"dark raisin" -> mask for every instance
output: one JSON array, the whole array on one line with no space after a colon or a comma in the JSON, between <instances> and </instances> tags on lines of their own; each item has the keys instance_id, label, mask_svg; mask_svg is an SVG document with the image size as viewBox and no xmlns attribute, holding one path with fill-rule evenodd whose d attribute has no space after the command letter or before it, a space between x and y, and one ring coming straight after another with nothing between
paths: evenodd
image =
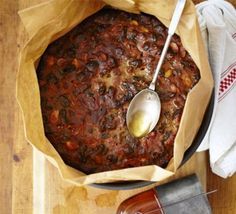
<instances>
[{"instance_id":1,"label":"dark raisin","mask_svg":"<svg viewBox=\"0 0 236 214\"><path fill-rule=\"evenodd\" d=\"M121 106L122 104L121 100L115 100L115 107L117 108Z\"/></svg>"},{"instance_id":2,"label":"dark raisin","mask_svg":"<svg viewBox=\"0 0 236 214\"><path fill-rule=\"evenodd\" d=\"M94 94L91 88L87 88L84 92L87 96L92 97L94 96Z\"/></svg>"},{"instance_id":3,"label":"dark raisin","mask_svg":"<svg viewBox=\"0 0 236 214\"><path fill-rule=\"evenodd\" d=\"M139 81L142 80L142 77L138 76L133 76L133 80L135 81Z\"/></svg>"},{"instance_id":4,"label":"dark raisin","mask_svg":"<svg viewBox=\"0 0 236 214\"><path fill-rule=\"evenodd\" d=\"M99 128L99 129L101 132L106 131L106 124L103 122L101 122Z\"/></svg>"},{"instance_id":5,"label":"dark raisin","mask_svg":"<svg viewBox=\"0 0 236 214\"><path fill-rule=\"evenodd\" d=\"M125 95L121 98L121 102L122 104L126 102L131 100L133 97L134 96L132 92L131 91L127 91Z\"/></svg>"},{"instance_id":6,"label":"dark raisin","mask_svg":"<svg viewBox=\"0 0 236 214\"><path fill-rule=\"evenodd\" d=\"M95 111L98 107L98 103L96 101L95 97L92 96L88 96L83 100L85 107L86 105L86 109L87 108L91 111Z\"/></svg>"},{"instance_id":7,"label":"dark raisin","mask_svg":"<svg viewBox=\"0 0 236 214\"><path fill-rule=\"evenodd\" d=\"M97 61L91 60L93 61L89 61L86 65L86 67L87 67L89 71L94 71L99 67L99 63Z\"/></svg>"},{"instance_id":8,"label":"dark raisin","mask_svg":"<svg viewBox=\"0 0 236 214\"><path fill-rule=\"evenodd\" d=\"M145 42L143 45L143 49L144 51L148 51L150 48L150 43L149 42Z\"/></svg>"},{"instance_id":9,"label":"dark raisin","mask_svg":"<svg viewBox=\"0 0 236 214\"><path fill-rule=\"evenodd\" d=\"M130 40L134 40L135 39L137 35L137 31L133 31L135 30L131 31L130 30L128 31L127 32L126 38Z\"/></svg>"},{"instance_id":10,"label":"dark raisin","mask_svg":"<svg viewBox=\"0 0 236 214\"><path fill-rule=\"evenodd\" d=\"M61 68L64 68L67 64L67 60L64 58L59 58L56 60L56 64Z\"/></svg>"},{"instance_id":11,"label":"dark raisin","mask_svg":"<svg viewBox=\"0 0 236 214\"><path fill-rule=\"evenodd\" d=\"M129 91L133 94L135 94L137 91L134 85L134 84L128 82L124 82L123 81L122 86L125 90Z\"/></svg>"},{"instance_id":12,"label":"dark raisin","mask_svg":"<svg viewBox=\"0 0 236 214\"><path fill-rule=\"evenodd\" d=\"M46 109L46 108L48 104L47 98L43 97L41 97L41 106Z\"/></svg>"},{"instance_id":13,"label":"dark raisin","mask_svg":"<svg viewBox=\"0 0 236 214\"><path fill-rule=\"evenodd\" d=\"M127 145L124 149L124 153L129 154L130 154L134 153L134 149L129 145Z\"/></svg>"},{"instance_id":14,"label":"dark raisin","mask_svg":"<svg viewBox=\"0 0 236 214\"><path fill-rule=\"evenodd\" d=\"M137 90L138 91L142 90L144 87L140 82L135 82L133 83L135 87Z\"/></svg>"},{"instance_id":15,"label":"dark raisin","mask_svg":"<svg viewBox=\"0 0 236 214\"><path fill-rule=\"evenodd\" d=\"M66 51L67 55L71 58L75 58L76 56L76 48L74 46L70 48Z\"/></svg>"},{"instance_id":16,"label":"dark raisin","mask_svg":"<svg viewBox=\"0 0 236 214\"><path fill-rule=\"evenodd\" d=\"M45 65L46 67L46 58L47 60L46 56L42 56L41 60L39 62L37 69L37 75L39 80L44 78L43 74L44 74L43 70L44 70Z\"/></svg>"},{"instance_id":17,"label":"dark raisin","mask_svg":"<svg viewBox=\"0 0 236 214\"><path fill-rule=\"evenodd\" d=\"M123 50L120 48L116 48L115 51L115 53L117 57L121 57L123 54Z\"/></svg>"},{"instance_id":18,"label":"dark raisin","mask_svg":"<svg viewBox=\"0 0 236 214\"><path fill-rule=\"evenodd\" d=\"M133 59L129 61L129 66L131 66L135 68L137 68L141 66L142 64L142 60L140 59Z\"/></svg>"},{"instance_id":19,"label":"dark raisin","mask_svg":"<svg viewBox=\"0 0 236 214\"><path fill-rule=\"evenodd\" d=\"M77 79L80 83L80 81L84 81L92 77L92 72L91 72L87 69L85 67L85 69L76 75L76 81Z\"/></svg>"},{"instance_id":20,"label":"dark raisin","mask_svg":"<svg viewBox=\"0 0 236 214\"><path fill-rule=\"evenodd\" d=\"M164 42L165 40L163 36L159 35L155 44L159 47L163 47L164 46Z\"/></svg>"},{"instance_id":21,"label":"dark raisin","mask_svg":"<svg viewBox=\"0 0 236 214\"><path fill-rule=\"evenodd\" d=\"M128 82L123 82L122 85L123 88L127 90L129 90L130 87Z\"/></svg>"},{"instance_id":22,"label":"dark raisin","mask_svg":"<svg viewBox=\"0 0 236 214\"><path fill-rule=\"evenodd\" d=\"M178 109L182 109L184 107L184 103L185 101L184 97L180 96L176 96L174 100L173 101L174 106Z\"/></svg>"},{"instance_id":23,"label":"dark raisin","mask_svg":"<svg viewBox=\"0 0 236 214\"><path fill-rule=\"evenodd\" d=\"M166 122L160 122L157 127L158 131L162 134L164 133L167 126Z\"/></svg>"},{"instance_id":24,"label":"dark raisin","mask_svg":"<svg viewBox=\"0 0 236 214\"><path fill-rule=\"evenodd\" d=\"M91 114L91 118L94 123L95 123L103 117L104 117L104 116L106 113L106 108L103 108L102 106L96 111L92 111Z\"/></svg>"},{"instance_id":25,"label":"dark raisin","mask_svg":"<svg viewBox=\"0 0 236 214\"><path fill-rule=\"evenodd\" d=\"M98 23L99 24L112 24L114 19L116 16L112 11L112 10L107 9L105 14L104 12L103 15L97 16L95 17L94 22Z\"/></svg>"},{"instance_id":26,"label":"dark raisin","mask_svg":"<svg viewBox=\"0 0 236 214\"><path fill-rule=\"evenodd\" d=\"M44 124L48 123L48 119L46 115L43 115L43 120Z\"/></svg>"},{"instance_id":27,"label":"dark raisin","mask_svg":"<svg viewBox=\"0 0 236 214\"><path fill-rule=\"evenodd\" d=\"M200 74L198 73L194 73L193 77L194 75L194 81L193 79L195 85L200 78Z\"/></svg>"},{"instance_id":28,"label":"dark raisin","mask_svg":"<svg viewBox=\"0 0 236 214\"><path fill-rule=\"evenodd\" d=\"M67 65L64 69L63 67L62 71L64 74L70 73L76 71L76 69L75 65L71 64Z\"/></svg>"},{"instance_id":29,"label":"dark raisin","mask_svg":"<svg viewBox=\"0 0 236 214\"><path fill-rule=\"evenodd\" d=\"M109 57L107 61L107 66L108 64L109 68L113 68L116 67L117 64L115 59L113 57Z\"/></svg>"},{"instance_id":30,"label":"dark raisin","mask_svg":"<svg viewBox=\"0 0 236 214\"><path fill-rule=\"evenodd\" d=\"M64 53L65 53L64 49L59 46L55 52L54 50L54 55L55 53L57 57L63 57Z\"/></svg>"},{"instance_id":31,"label":"dark raisin","mask_svg":"<svg viewBox=\"0 0 236 214\"><path fill-rule=\"evenodd\" d=\"M105 128L108 129L115 129L116 127L116 122L114 120L114 116L112 115L107 115L105 118L105 122L104 120L105 124Z\"/></svg>"},{"instance_id":32,"label":"dark raisin","mask_svg":"<svg viewBox=\"0 0 236 214\"><path fill-rule=\"evenodd\" d=\"M188 68L190 65L188 61L183 61L182 59L181 64L182 64L184 68Z\"/></svg>"},{"instance_id":33,"label":"dark raisin","mask_svg":"<svg viewBox=\"0 0 236 214\"><path fill-rule=\"evenodd\" d=\"M81 81L85 80L86 78L86 72L83 71L81 72L80 73L76 75L76 80Z\"/></svg>"},{"instance_id":34,"label":"dark raisin","mask_svg":"<svg viewBox=\"0 0 236 214\"><path fill-rule=\"evenodd\" d=\"M105 145L104 144L100 144L96 146L96 149L97 153L102 153L104 151L105 147Z\"/></svg>"},{"instance_id":35,"label":"dark raisin","mask_svg":"<svg viewBox=\"0 0 236 214\"><path fill-rule=\"evenodd\" d=\"M88 146L84 144L81 144L80 147L80 153L84 156L85 156L88 150Z\"/></svg>"},{"instance_id":36,"label":"dark raisin","mask_svg":"<svg viewBox=\"0 0 236 214\"><path fill-rule=\"evenodd\" d=\"M91 174L96 172L98 169L95 167L91 167L93 168L88 168L90 169L86 168L86 170L87 174ZM85 170L84 169L84 171L85 171Z\"/></svg>"},{"instance_id":37,"label":"dark raisin","mask_svg":"<svg viewBox=\"0 0 236 214\"><path fill-rule=\"evenodd\" d=\"M158 41L157 40L157 38L156 34L152 34L151 36L151 40L154 42Z\"/></svg>"},{"instance_id":38,"label":"dark raisin","mask_svg":"<svg viewBox=\"0 0 236 214\"><path fill-rule=\"evenodd\" d=\"M87 161L87 157L85 155L81 154L79 154L78 157L80 162L85 164Z\"/></svg>"},{"instance_id":39,"label":"dark raisin","mask_svg":"<svg viewBox=\"0 0 236 214\"><path fill-rule=\"evenodd\" d=\"M162 167L162 168L166 168L168 164L170 158L169 157L163 158L165 157L159 159L159 164L156 165L158 165ZM172 156L172 155L171 154L171 156Z\"/></svg>"},{"instance_id":40,"label":"dark raisin","mask_svg":"<svg viewBox=\"0 0 236 214\"><path fill-rule=\"evenodd\" d=\"M66 109L61 109L59 112L59 118L61 119L62 123L65 123L63 124L67 123L67 116Z\"/></svg>"},{"instance_id":41,"label":"dark raisin","mask_svg":"<svg viewBox=\"0 0 236 214\"><path fill-rule=\"evenodd\" d=\"M164 92L160 93L159 94L161 101L168 101L173 98L176 94L177 93L169 92L162 93Z\"/></svg>"},{"instance_id":42,"label":"dark raisin","mask_svg":"<svg viewBox=\"0 0 236 214\"><path fill-rule=\"evenodd\" d=\"M96 152L99 154L105 155L106 153L107 155L108 149L104 144L99 144L96 148Z\"/></svg>"},{"instance_id":43,"label":"dark raisin","mask_svg":"<svg viewBox=\"0 0 236 214\"><path fill-rule=\"evenodd\" d=\"M47 75L47 82L50 84L54 84L58 83L58 79L57 78L54 74L51 73Z\"/></svg>"},{"instance_id":44,"label":"dark raisin","mask_svg":"<svg viewBox=\"0 0 236 214\"><path fill-rule=\"evenodd\" d=\"M170 137L171 133L172 132L168 132L168 131L164 133L163 138L162 140L165 141Z\"/></svg>"},{"instance_id":45,"label":"dark raisin","mask_svg":"<svg viewBox=\"0 0 236 214\"><path fill-rule=\"evenodd\" d=\"M138 154L141 155L145 154L146 150L145 147L141 146L139 147L138 148Z\"/></svg>"},{"instance_id":46,"label":"dark raisin","mask_svg":"<svg viewBox=\"0 0 236 214\"><path fill-rule=\"evenodd\" d=\"M63 143L65 143L70 140L70 135L67 133L63 133L61 139L62 137Z\"/></svg>"},{"instance_id":47,"label":"dark raisin","mask_svg":"<svg viewBox=\"0 0 236 214\"><path fill-rule=\"evenodd\" d=\"M106 91L106 87L107 86L103 85L99 87L99 93L100 95L104 95Z\"/></svg>"},{"instance_id":48,"label":"dark raisin","mask_svg":"<svg viewBox=\"0 0 236 214\"><path fill-rule=\"evenodd\" d=\"M69 109L67 110L69 117L76 117L77 114L76 113L74 110Z\"/></svg>"},{"instance_id":49,"label":"dark raisin","mask_svg":"<svg viewBox=\"0 0 236 214\"><path fill-rule=\"evenodd\" d=\"M101 77L103 77L107 75L109 71L109 69L105 68L103 68L99 70L99 73Z\"/></svg>"},{"instance_id":50,"label":"dark raisin","mask_svg":"<svg viewBox=\"0 0 236 214\"><path fill-rule=\"evenodd\" d=\"M112 163L115 164L113 163L117 163L118 159L118 157L112 154L111 154L107 156L107 160Z\"/></svg>"},{"instance_id":51,"label":"dark raisin","mask_svg":"<svg viewBox=\"0 0 236 214\"><path fill-rule=\"evenodd\" d=\"M97 24L96 31L98 33L99 33L105 30L107 28L105 27L109 25L106 24L99 24L98 26Z\"/></svg>"},{"instance_id":52,"label":"dark raisin","mask_svg":"<svg viewBox=\"0 0 236 214\"><path fill-rule=\"evenodd\" d=\"M48 85L42 85L44 86L40 86L40 92L43 93L47 93L48 91Z\"/></svg>"},{"instance_id":53,"label":"dark raisin","mask_svg":"<svg viewBox=\"0 0 236 214\"><path fill-rule=\"evenodd\" d=\"M110 96L112 98L113 98L116 92L116 88L115 88L112 86L111 85L108 89L107 93L109 97Z\"/></svg>"},{"instance_id":54,"label":"dark raisin","mask_svg":"<svg viewBox=\"0 0 236 214\"><path fill-rule=\"evenodd\" d=\"M168 111L163 111L163 115L166 119L171 120L171 113Z\"/></svg>"},{"instance_id":55,"label":"dark raisin","mask_svg":"<svg viewBox=\"0 0 236 214\"><path fill-rule=\"evenodd\" d=\"M107 112L106 108L101 107L98 109L98 113L99 117L103 117L106 113Z\"/></svg>"},{"instance_id":56,"label":"dark raisin","mask_svg":"<svg viewBox=\"0 0 236 214\"><path fill-rule=\"evenodd\" d=\"M107 129L111 130L116 128L116 121L115 123L114 116L112 115L108 115L104 117L104 119L100 122L100 126L99 127L101 132L103 132L107 130Z\"/></svg>"},{"instance_id":57,"label":"dark raisin","mask_svg":"<svg viewBox=\"0 0 236 214\"><path fill-rule=\"evenodd\" d=\"M93 132L93 128L91 127L88 128L88 133L92 134Z\"/></svg>"},{"instance_id":58,"label":"dark raisin","mask_svg":"<svg viewBox=\"0 0 236 214\"><path fill-rule=\"evenodd\" d=\"M119 35L118 40L119 42L123 42L126 36L127 31L127 27L123 27L123 28Z\"/></svg>"},{"instance_id":59,"label":"dark raisin","mask_svg":"<svg viewBox=\"0 0 236 214\"><path fill-rule=\"evenodd\" d=\"M129 144L130 147L135 150L137 148L138 142L137 138L132 137L131 135L127 135L125 138L125 142L128 144Z\"/></svg>"},{"instance_id":60,"label":"dark raisin","mask_svg":"<svg viewBox=\"0 0 236 214\"><path fill-rule=\"evenodd\" d=\"M64 107L68 107L70 105L70 101L69 100L65 95L61 95L58 99L59 99L59 103Z\"/></svg>"},{"instance_id":61,"label":"dark raisin","mask_svg":"<svg viewBox=\"0 0 236 214\"><path fill-rule=\"evenodd\" d=\"M183 114L182 113L182 109L176 109L173 114L172 117L173 119L179 115Z\"/></svg>"},{"instance_id":62,"label":"dark raisin","mask_svg":"<svg viewBox=\"0 0 236 214\"><path fill-rule=\"evenodd\" d=\"M81 41L85 40L86 38L86 36L85 35L81 33L82 34L77 35L75 39L74 38L74 43L77 45L79 45Z\"/></svg>"},{"instance_id":63,"label":"dark raisin","mask_svg":"<svg viewBox=\"0 0 236 214\"><path fill-rule=\"evenodd\" d=\"M91 87L91 85L87 84L81 84L78 88L74 88L76 89L72 92L73 94L73 95L77 97L78 95Z\"/></svg>"},{"instance_id":64,"label":"dark raisin","mask_svg":"<svg viewBox=\"0 0 236 214\"><path fill-rule=\"evenodd\" d=\"M153 160L154 159L158 159L160 156L161 155L157 152L153 152L152 155Z\"/></svg>"},{"instance_id":65,"label":"dark raisin","mask_svg":"<svg viewBox=\"0 0 236 214\"><path fill-rule=\"evenodd\" d=\"M102 139L106 139L109 138L109 134L107 133L102 133L101 136Z\"/></svg>"}]
</instances>

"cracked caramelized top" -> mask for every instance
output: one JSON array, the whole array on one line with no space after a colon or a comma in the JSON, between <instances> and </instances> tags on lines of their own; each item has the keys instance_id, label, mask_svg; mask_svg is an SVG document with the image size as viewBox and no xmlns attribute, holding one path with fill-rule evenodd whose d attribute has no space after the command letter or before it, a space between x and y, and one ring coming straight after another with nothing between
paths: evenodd
<instances>
[{"instance_id":1,"label":"cracked caramelized top","mask_svg":"<svg viewBox=\"0 0 236 214\"><path fill-rule=\"evenodd\" d=\"M37 73L39 81L43 119L46 136L67 164L87 173L89 173L154 164L165 168L173 155L173 144L179 125L187 94L200 78L199 71L191 58L182 45L179 37L174 34L158 79L156 87L161 100L161 115L158 124L154 130L146 136L140 139L134 138L128 132L125 121L126 111L129 103L135 94L148 86L151 80L167 35L167 29L155 17L145 14L138 15L111 9L103 9L85 20L68 33L51 44L49 46L41 58Z\"/></svg>"}]
</instances>

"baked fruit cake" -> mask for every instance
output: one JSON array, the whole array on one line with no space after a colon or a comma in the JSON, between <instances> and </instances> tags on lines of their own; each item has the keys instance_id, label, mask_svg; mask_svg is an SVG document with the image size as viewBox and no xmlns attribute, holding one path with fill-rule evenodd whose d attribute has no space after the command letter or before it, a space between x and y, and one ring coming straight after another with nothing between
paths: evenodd
<instances>
[{"instance_id":1,"label":"baked fruit cake","mask_svg":"<svg viewBox=\"0 0 236 214\"><path fill-rule=\"evenodd\" d=\"M42 114L46 136L67 164L88 174L90 173L155 164L165 168L173 155L173 144L180 122L187 94L198 81L200 77L199 71L192 59L182 45L179 37L174 35L158 78L156 89L161 99L161 116L156 128L146 136L141 138L134 138L129 133L125 122L127 108L134 95L141 90L149 86L167 35L167 28L153 16L145 14L134 14L112 9L103 9L85 20L65 35L49 45L42 57L37 70L40 90Z\"/></svg>"}]
</instances>

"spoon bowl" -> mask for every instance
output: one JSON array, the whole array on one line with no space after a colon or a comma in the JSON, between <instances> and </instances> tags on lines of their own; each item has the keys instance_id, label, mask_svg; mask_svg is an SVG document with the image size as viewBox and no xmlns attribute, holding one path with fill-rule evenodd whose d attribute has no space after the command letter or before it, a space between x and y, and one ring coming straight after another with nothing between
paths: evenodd
<instances>
[{"instance_id":1,"label":"spoon bowl","mask_svg":"<svg viewBox=\"0 0 236 214\"><path fill-rule=\"evenodd\" d=\"M158 121L160 116L161 108L160 100L158 94L154 91L150 89L145 89L136 94L135 96L132 100L128 108L126 116L127 126L130 133L135 137L142 137L144 136L152 130L156 125Z\"/></svg>"}]
</instances>

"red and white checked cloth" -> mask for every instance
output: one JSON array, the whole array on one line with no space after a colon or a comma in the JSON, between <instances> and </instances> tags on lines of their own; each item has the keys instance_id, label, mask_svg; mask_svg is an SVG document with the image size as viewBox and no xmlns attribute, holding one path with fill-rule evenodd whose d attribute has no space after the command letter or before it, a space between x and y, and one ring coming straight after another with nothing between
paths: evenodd
<instances>
[{"instance_id":1,"label":"red and white checked cloth","mask_svg":"<svg viewBox=\"0 0 236 214\"><path fill-rule=\"evenodd\" d=\"M198 150L201 151L209 149L210 157L210 162L212 171L220 176L225 178L232 175L236 172L236 86L236 12L234 7L228 2L221 0L209 0L196 5L196 8L203 38L208 51L208 55L215 82L215 103L212 120L206 135Z\"/></svg>"}]
</instances>

